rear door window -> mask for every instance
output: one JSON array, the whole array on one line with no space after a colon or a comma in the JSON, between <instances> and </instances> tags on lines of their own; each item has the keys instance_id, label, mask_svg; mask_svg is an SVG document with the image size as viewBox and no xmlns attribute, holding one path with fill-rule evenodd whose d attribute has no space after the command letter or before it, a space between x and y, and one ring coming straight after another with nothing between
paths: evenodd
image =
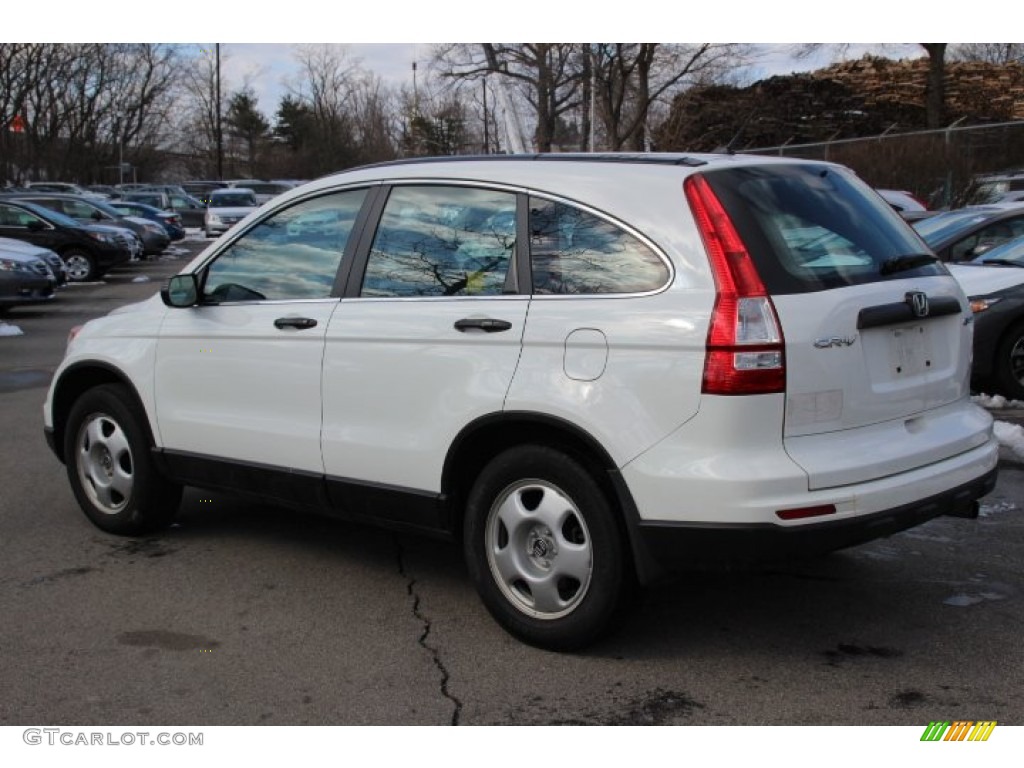
<instances>
[{"instance_id":1,"label":"rear door window","mask_svg":"<svg viewBox=\"0 0 1024 768\"><path fill-rule=\"evenodd\" d=\"M773 165L708 172L705 177L722 203L751 254L768 291L774 294L803 293L888 279L944 274L945 267L929 258L928 248L885 202L851 172L828 165Z\"/></svg>"},{"instance_id":2,"label":"rear door window","mask_svg":"<svg viewBox=\"0 0 1024 768\"><path fill-rule=\"evenodd\" d=\"M499 295L505 291L516 240L516 196L510 192L462 187L430 186L395 187L389 196L369 254L361 292L361 297L438 297Z\"/></svg>"}]
</instances>

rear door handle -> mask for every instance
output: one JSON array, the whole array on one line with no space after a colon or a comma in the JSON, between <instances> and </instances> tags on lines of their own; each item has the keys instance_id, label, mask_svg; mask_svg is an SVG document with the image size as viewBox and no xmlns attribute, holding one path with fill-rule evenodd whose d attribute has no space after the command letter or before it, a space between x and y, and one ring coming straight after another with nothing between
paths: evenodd
<instances>
[{"instance_id":1,"label":"rear door handle","mask_svg":"<svg viewBox=\"0 0 1024 768\"><path fill-rule=\"evenodd\" d=\"M297 317L283 317L274 320L274 326L279 329L291 328L300 330L312 328L317 325L317 321L311 318Z\"/></svg>"},{"instance_id":2,"label":"rear door handle","mask_svg":"<svg viewBox=\"0 0 1024 768\"><path fill-rule=\"evenodd\" d=\"M454 328L461 332L465 332L469 330L480 330L490 333L506 331L511 329L512 325L510 322L498 319L488 318L466 318L458 320L454 324Z\"/></svg>"}]
</instances>

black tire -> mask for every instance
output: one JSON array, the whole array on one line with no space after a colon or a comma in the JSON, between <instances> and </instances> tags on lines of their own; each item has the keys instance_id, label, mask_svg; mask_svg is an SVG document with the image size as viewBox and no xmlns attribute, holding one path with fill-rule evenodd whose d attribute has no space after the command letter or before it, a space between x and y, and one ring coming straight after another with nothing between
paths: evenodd
<instances>
[{"instance_id":1,"label":"black tire","mask_svg":"<svg viewBox=\"0 0 1024 768\"><path fill-rule=\"evenodd\" d=\"M596 641L618 625L634 582L629 559L611 503L592 474L579 461L556 449L526 444L503 452L487 464L476 480L467 500L463 547L470 575L488 611L508 632L531 645L561 651L577 649ZM516 518L509 513L516 508L524 512Z\"/></svg>"},{"instance_id":2,"label":"black tire","mask_svg":"<svg viewBox=\"0 0 1024 768\"><path fill-rule=\"evenodd\" d=\"M1024 322L1018 322L1005 333L996 350L992 376L996 392L1010 399L1024 400Z\"/></svg>"},{"instance_id":3,"label":"black tire","mask_svg":"<svg viewBox=\"0 0 1024 768\"><path fill-rule=\"evenodd\" d=\"M64 453L66 469L75 496L87 517L101 530L122 535L138 535L152 532L170 525L179 509L182 489L159 474L151 458L151 447L144 414L127 387L119 384L105 384L88 390L79 397L71 409L64 433Z\"/></svg>"},{"instance_id":4,"label":"black tire","mask_svg":"<svg viewBox=\"0 0 1024 768\"><path fill-rule=\"evenodd\" d=\"M68 280L72 282L81 282L90 281L98 277L95 258L87 251L77 248L71 248L61 254L67 268Z\"/></svg>"}]
</instances>

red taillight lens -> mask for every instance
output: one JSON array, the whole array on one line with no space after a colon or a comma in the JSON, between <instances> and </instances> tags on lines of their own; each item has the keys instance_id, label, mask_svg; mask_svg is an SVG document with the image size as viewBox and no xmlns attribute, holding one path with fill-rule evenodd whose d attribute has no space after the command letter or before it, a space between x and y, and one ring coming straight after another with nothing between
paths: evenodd
<instances>
[{"instance_id":1,"label":"red taillight lens","mask_svg":"<svg viewBox=\"0 0 1024 768\"><path fill-rule=\"evenodd\" d=\"M836 514L837 511L835 505L823 505L819 506L782 510L776 511L776 515L783 520L795 520L828 515Z\"/></svg>"},{"instance_id":2,"label":"red taillight lens","mask_svg":"<svg viewBox=\"0 0 1024 768\"><path fill-rule=\"evenodd\" d=\"M706 394L729 395L780 393L785 389L784 343L776 312L747 249L724 208L706 180L695 174L684 181L684 190L709 256L716 287L716 298L709 330L702 390Z\"/></svg>"}]
</instances>

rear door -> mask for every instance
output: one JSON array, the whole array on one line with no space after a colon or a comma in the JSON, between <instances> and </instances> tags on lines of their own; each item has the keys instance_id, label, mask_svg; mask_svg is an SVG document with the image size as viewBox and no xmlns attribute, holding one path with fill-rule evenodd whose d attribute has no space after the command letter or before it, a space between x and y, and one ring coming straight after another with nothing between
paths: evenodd
<instances>
[{"instance_id":1,"label":"rear door","mask_svg":"<svg viewBox=\"0 0 1024 768\"><path fill-rule=\"evenodd\" d=\"M434 525L438 521L423 517L424 508L408 503L408 492L400 504L386 504L390 490L417 491L424 500L438 495L445 454L460 430L476 418L500 412L518 362L529 297L518 292L515 269L517 193L511 191L452 184L397 185L390 191L363 265L353 267L353 281L328 327L323 370L323 461L336 502L354 512L365 512L418 525Z\"/></svg>"},{"instance_id":2,"label":"rear door","mask_svg":"<svg viewBox=\"0 0 1024 768\"><path fill-rule=\"evenodd\" d=\"M984 415L962 407L968 393L972 314L957 283L902 220L848 171L831 166L800 165L735 169L706 175L730 213L752 255L778 313L784 335L787 373L784 439L788 453L808 471L812 488L846 484L907 470L969 450L987 439Z\"/></svg>"}]
</instances>

